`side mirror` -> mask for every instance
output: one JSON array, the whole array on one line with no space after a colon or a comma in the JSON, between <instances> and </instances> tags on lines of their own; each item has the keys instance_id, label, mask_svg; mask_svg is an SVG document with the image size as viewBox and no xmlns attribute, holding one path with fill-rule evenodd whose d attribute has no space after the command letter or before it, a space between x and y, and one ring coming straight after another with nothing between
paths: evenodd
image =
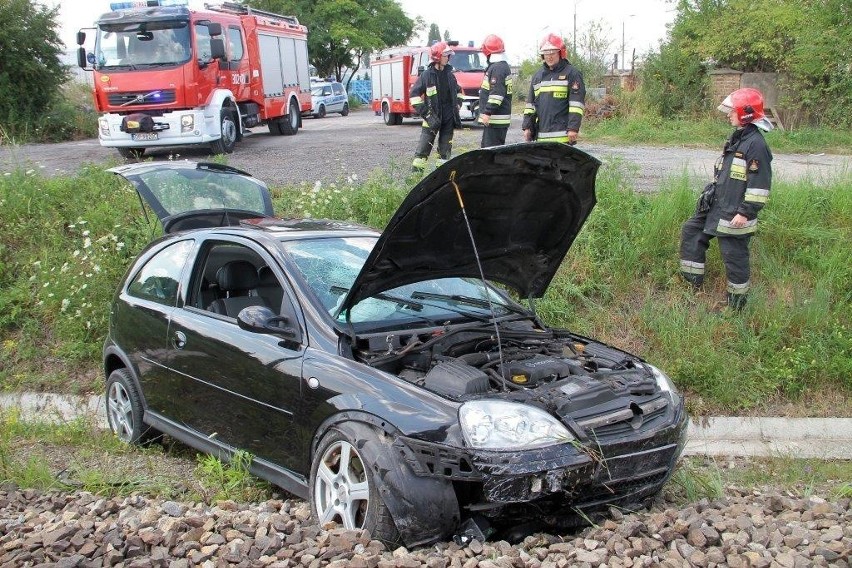
<instances>
[{"instance_id":1,"label":"side mirror","mask_svg":"<svg viewBox=\"0 0 852 568\"><path fill-rule=\"evenodd\" d=\"M223 38L211 38L210 42L211 54L211 58L215 60L217 59L224 60L226 56L224 42Z\"/></svg>"},{"instance_id":2,"label":"side mirror","mask_svg":"<svg viewBox=\"0 0 852 568\"><path fill-rule=\"evenodd\" d=\"M296 327L289 325L291 318L276 315L272 310L264 306L249 306L240 311L237 317L238 324L241 329L252 332L280 336L286 339L299 342L301 339L299 331Z\"/></svg>"},{"instance_id":3,"label":"side mirror","mask_svg":"<svg viewBox=\"0 0 852 568\"><path fill-rule=\"evenodd\" d=\"M78 66L84 69L88 68L87 63L87 58L85 48L81 45L77 51L77 60Z\"/></svg>"},{"instance_id":4,"label":"side mirror","mask_svg":"<svg viewBox=\"0 0 852 568\"><path fill-rule=\"evenodd\" d=\"M425 70L425 67L423 66L419 66L417 69L417 73L418 75L422 74Z\"/></svg>"},{"instance_id":5,"label":"side mirror","mask_svg":"<svg viewBox=\"0 0 852 568\"><path fill-rule=\"evenodd\" d=\"M207 24L208 31L211 36L222 36L222 24L212 22Z\"/></svg>"},{"instance_id":6,"label":"side mirror","mask_svg":"<svg viewBox=\"0 0 852 568\"><path fill-rule=\"evenodd\" d=\"M86 37L86 33L81 30L77 32L76 37L76 41L79 46L81 46L84 44Z\"/></svg>"}]
</instances>

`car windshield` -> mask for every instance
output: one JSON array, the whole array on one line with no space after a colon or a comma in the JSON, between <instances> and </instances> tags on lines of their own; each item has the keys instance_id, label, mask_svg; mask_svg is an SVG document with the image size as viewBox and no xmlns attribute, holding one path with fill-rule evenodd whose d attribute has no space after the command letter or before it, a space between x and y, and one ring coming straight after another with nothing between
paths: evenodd
<instances>
[{"instance_id":1,"label":"car windshield","mask_svg":"<svg viewBox=\"0 0 852 568\"><path fill-rule=\"evenodd\" d=\"M487 66L485 55L478 51L455 51L449 61L455 71L470 72L478 72L485 71Z\"/></svg>"},{"instance_id":2,"label":"car windshield","mask_svg":"<svg viewBox=\"0 0 852 568\"><path fill-rule=\"evenodd\" d=\"M498 316L523 310L520 306L510 303L504 295L494 288L484 286L480 280L465 278L441 278L425 280L391 289L360 302L351 309L350 322L357 323L400 321L414 321L438 324L463 317L469 319L483 319L490 317L492 306ZM283 242L282 246L293 260L298 270L328 313L332 315L337 313L340 306L376 242L376 237L331 237L327 238ZM338 314L338 321L346 321L346 313Z\"/></svg>"},{"instance_id":3,"label":"car windshield","mask_svg":"<svg viewBox=\"0 0 852 568\"><path fill-rule=\"evenodd\" d=\"M98 68L152 66L178 64L188 61L190 57L190 35L187 21L163 21L159 22L109 24L99 24L95 48L95 63Z\"/></svg>"},{"instance_id":4,"label":"car windshield","mask_svg":"<svg viewBox=\"0 0 852 568\"><path fill-rule=\"evenodd\" d=\"M311 96L323 96L332 94L332 88L328 84L324 86L315 86L311 88Z\"/></svg>"}]
</instances>

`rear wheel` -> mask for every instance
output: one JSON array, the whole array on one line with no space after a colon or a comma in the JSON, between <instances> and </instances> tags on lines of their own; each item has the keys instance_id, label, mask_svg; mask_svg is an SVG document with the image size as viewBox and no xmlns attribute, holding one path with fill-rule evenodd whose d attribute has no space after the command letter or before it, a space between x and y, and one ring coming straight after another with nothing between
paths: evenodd
<instances>
[{"instance_id":1,"label":"rear wheel","mask_svg":"<svg viewBox=\"0 0 852 568\"><path fill-rule=\"evenodd\" d=\"M340 114L343 116L347 116L349 113L349 107L348 103L344 103L343 108Z\"/></svg>"},{"instance_id":2,"label":"rear wheel","mask_svg":"<svg viewBox=\"0 0 852 568\"><path fill-rule=\"evenodd\" d=\"M389 105L386 103L382 105L382 110L383 120L386 125L390 126L396 124L396 118L398 115L390 112Z\"/></svg>"},{"instance_id":3,"label":"rear wheel","mask_svg":"<svg viewBox=\"0 0 852 568\"><path fill-rule=\"evenodd\" d=\"M394 125L401 125L403 121L403 115L400 113L396 113L392 116L394 116Z\"/></svg>"},{"instance_id":4,"label":"rear wheel","mask_svg":"<svg viewBox=\"0 0 852 568\"><path fill-rule=\"evenodd\" d=\"M299 127L300 111L294 99L290 103L289 110L287 116L280 118L279 121L280 128L283 135L296 135Z\"/></svg>"},{"instance_id":5,"label":"rear wheel","mask_svg":"<svg viewBox=\"0 0 852 568\"><path fill-rule=\"evenodd\" d=\"M140 148L120 147L116 149L122 157L129 160L138 160L143 157L145 152L145 148Z\"/></svg>"},{"instance_id":6,"label":"rear wheel","mask_svg":"<svg viewBox=\"0 0 852 568\"><path fill-rule=\"evenodd\" d=\"M158 437L160 433L144 423L142 419L144 410L141 397L129 372L125 368L114 370L110 375L106 384L106 411L109 427L124 443L142 445Z\"/></svg>"},{"instance_id":7,"label":"rear wheel","mask_svg":"<svg viewBox=\"0 0 852 568\"><path fill-rule=\"evenodd\" d=\"M227 154L232 153L236 143L238 131L233 112L227 109L222 109L220 112L221 138L209 144L214 154Z\"/></svg>"}]
</instances>

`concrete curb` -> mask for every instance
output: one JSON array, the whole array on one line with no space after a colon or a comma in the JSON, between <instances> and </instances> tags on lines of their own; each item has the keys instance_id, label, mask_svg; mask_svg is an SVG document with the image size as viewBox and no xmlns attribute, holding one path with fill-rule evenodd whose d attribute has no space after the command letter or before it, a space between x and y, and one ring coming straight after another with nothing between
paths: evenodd
<instances>
[{"instance_id":1,"label":"concrete curb","mask_svg":"<svg viewBox=\"0 0 852 568\"><path fill-rule=\"evenodd\" d=\"M685 455L775 457L833 459L852 459L852 418L703 417L694 419L689 426ZM0 394L0 410L18 409L24 419L38 419L57 423L71 420L83 416L90 416L100 428L107 428L103 396L81 396L35 393L19 393L15 394Z\"/></svg>"}]
</instances>

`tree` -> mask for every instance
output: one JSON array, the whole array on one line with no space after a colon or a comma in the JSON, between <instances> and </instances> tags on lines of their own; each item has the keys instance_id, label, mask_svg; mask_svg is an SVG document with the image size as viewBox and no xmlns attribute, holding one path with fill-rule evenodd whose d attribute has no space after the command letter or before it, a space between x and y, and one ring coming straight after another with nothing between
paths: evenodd
<instances>
[{"instance_id":1,"label":"tree","mask_svg":"<svg viewBox=\"0 0 852 568\"><path fill-rule=\"evenodd\" d=\"M407 17L396 0L325 0L319 3L312 0L252 0L246 3L256 8L289 15L295 15L301 23L308 27L308 48L310 60L321 76L333 75L340 81L345 70L351 71L350 80L358 70L367 54L387 47L406 43L413 33L415 22Z\"/></svg>"},{"instance_id":2,"label":"tree","mask_svg":"<svg viewBox=\"0 0 852 568\"><path fill-rule=\"evenodd\" d=\"M450 33L448 29L445 29L443 35L443 40L449 42L451 38Z\"/></svg>"},{"instance_id":3,"label":"tree","mask_svg":"<svg viewBox=\"0 0 852 568\"><path fill-rule=\"evenodd\" d=\"M0 92L0 125L22 125L47 112L59 98L61 87L67 80L68 74L66 67L61 63L59 58L63 51L63 45L57 32L58 26L57 19L59 7L48 8L33 0L0 0Z\"/></svg>"},{"instance_id":4,"label":"tree","mask_svg":"<svg viewBox=\"0 0 852 568\"><path fill-rule=\"evenodd\" d=\"M432 44L441 40L441 34L437 24L433 23L430 26L427 39L427 45L432 45Z\"/></svg>"}]
</instances>

